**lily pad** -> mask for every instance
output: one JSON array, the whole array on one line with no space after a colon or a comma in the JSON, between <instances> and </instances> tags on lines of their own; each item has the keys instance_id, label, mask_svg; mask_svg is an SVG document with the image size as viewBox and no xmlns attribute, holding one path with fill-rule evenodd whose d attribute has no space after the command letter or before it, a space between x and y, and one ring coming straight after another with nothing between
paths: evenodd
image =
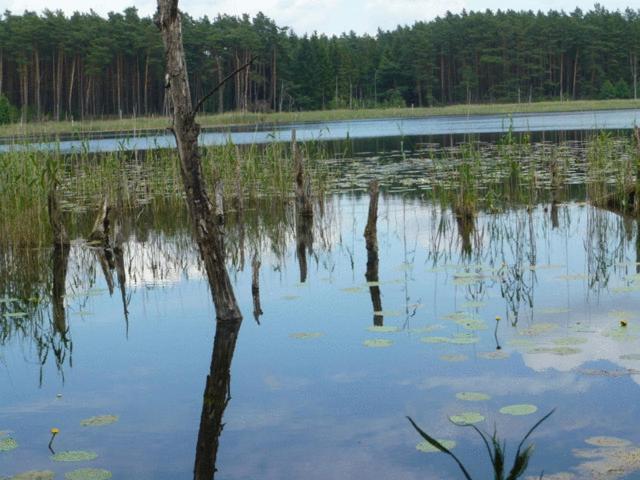
<instances>
[{"instance_id":1,"label":"lily pad","mask_svg":"<svg viewBox=\"0 0 640 480\"><path fill-rule=\"evenodd\" d=\"M460 392L456 394L456 398L463 401L468 401L472 402L485 401L490 400L490 396L486 394L478 392Z\"/></svg>"},{"instance_id":2,"label":"lily pad","mask_svg":"<svg viewBox=\"0 0 640 480\"><path fill-rule=\"evenodd\" d=\"M529 349L526 353L531 354L549 354L561 356L565 356L578 354L582 352L580 349L571 347L559 346L554 347L537 347Z\"/></svg>"},{"instance_id":3,"label":"lily pad","mask_svg":"<svg viewBox=\"0 0 640 480\"><path fill-rule=\"evenodd\" d=\"M431 344L442 343L450 343L451 339L447 337L429 336L428 337L424 337L419 340L423 343Z\"/></svg>"},{"instance_id":4,"label":"lily pad","mask_svg":"<svg viewBox=\"0 0 640 480\"><path fill-rule=\"evenodd\" d=\"M55 454L49 458L53 460L59 462L76 462L95 460L98 456L95 452L87 451L64 451Z\"/></svg>"},{"instance_id":5,"label":"lily pad","mask_svg":"<svg viewBox=\"0 0 640 480\"><path fill-rule=\"evenodd\" d=\"M0 441L0 452L8 452L14 450L18 447L18 443L12 438L8 437L6 438L1 438Z\"/></svg>"},{"instance_id":6,"label":"lily pad","mask_svg":"<svg viewBox=\"0 0 640 480\"><path fill-rule=\"evenodd\" d=\"M395 326L371 326L367 328L368 331L376 333L396 333L400 331L400 328Z\"/></svg>"},{"instance_id":7,"label":"lily pad","mask_svg":"<svg viewBox=\"0 0 640 480\"><path fill-rule=\"evenodd\" d=\"M366 291L361 287L349 287L345 288L342 288L341 291L346 293L355 294L360 293Z\"/></svg>"},{"instance_id":8,"label":"lily pad","mask_svg":"<svg viewBox=\"0 0 640 480\"><path fill-rule=\"evenodd\" d=\"M491 360L501 360L509 358L509 353L499 350L501 351L497 351L483 352L478 354L478 356L484 359Z\"/></svg>"},{"instance_id":9,"label":"lily pad","mask_svg":"<svg viewBox=\"0 0 640 480\"><path fill-rule=\"evenodd\" d=\"M540 314L551 315L563 314L571 312L570 311L570 309L561 307L557 307L559 308L546 308L539 311Z\"/></svg>"},{"instance_id":10,"label":"lily pad","mask_svg":"<svg viewBox=\"0 0 640 480\"><path fill-rule=\"evenodd\" d=\"M465 302L462 306L463 308L476 309L482 308L482 307L486 306L486 302L478 301L468 301L470 302Z\"/></svg>"},{"instance_id":11,"label":"lily pad","mask_svg":"<svg viewBox=\"0 0 640 480\"><path fill-rule=\"evenodd\" d=\"M293 333L288 336L291 338L301 340L307 340L319 338L323 336L324 335L323 333L315 332L299 332L297 333Z\"/></svg>"},{"instance_id":12,"label":"lily pad","mask_svg":"<svg viewBox=\"0 0 640 480\"><path fill-rule=\"evenodd\" d=\"M479 413L475 412L464 412L459 414L450 416L449 419L454 423L460 425L469 425L479 423L485 420L485 417Z\"/></svg>"},{"instance_id":13,"label":"lily pad","mask_svg":"<svg viewBox=\"0 0 640 480\"><path fill-rule=\"evenodd\" d=\"M477 331L487 330L487 325L483 320L477 319L464 319L466 320L461 320L454 322L457 324L468 330Z\"/></svg>"},{"instance_id":14,"label":"lily pad","mask_svg":"<svg viewBox=\"0 0 640 480\"><path fill-rule=\"evenodd\" d=\"M93 427L97 427L109 425L115 423L119 420L119 417L115 415L102 415L100 416L96 416L82 420L80 423L82 426Z\"/></svg>"},{"instance_id":15,"label":"lily pad","mask_svg":"<svg viewBox=\"0 0 640 480\"><path fill-rule=\"evenodd\" d=\"M34 471L29 471L18 474L9 478L12 480L54 480L54 472L48 470L44 471L38 471L32 470Z\"/></svg>"},{"instance_id":16,"label":"lily pad","mask_svg":"<svg viewBox=\"0 0 640 480\"><path fill-rule=\"evenodd\" d=\"M564 338L560 338L553 340L554 345L563 346L579 345L587 343L589 341L585 338L581 337L562 337Z\"/></svg>"},{"instance_id":17,"label":"lily pad","mask_svg":"<svg viewBox=\"0 0 640 480\"><path fill-rule=\"evenodd\" d=\"M575 281L586 280L587 276L583 274L570 274L568 275L563 275L556 277L558 280L571 281Z\"/></svg>"},{"instance_id":18,"label":"lily pad","mask_svg":"<svg viewBox=\"0 0 640 480\"><path fill-rule=\"evenodd\" d=\"M12 319L16 319L25 318L28 314L25 312L8 312L3 315L7 318Z\"/></svg>"},{"instance_id":19,"label":"lily pad","mask_svg":"<svg viewBox=\"0 0 640 480\"><path fill-rule=\"evenodd\" d=\"M479 342L479 337L469 333L460 333L455 335L451 340L450 338L450 343L462 345L473 344Z\"/></svg>"},{"instance_id":20,"label":"lily pad","mask_svg":"<svg viewBox=\"0 0 640 480\"><path fill-rule=\"evenodd\" d=\"M525 336L536 336L545 334L553 331L559 327L555 324L551 323L539 323L527 328L519 331L519 334Z\"/></svg>"},{"instance_id":21,"label":"lily pad","mask_svg":"<svg viewBox=\"0 0 640 480\"><path fill-rule=\"evenodd\" d=\"M283 298L281 299L285 300L290 301L296 300L300 298L300 296L296 295L285 295L281 297Z\"/></svg>"},{"instance_id":22,"label":"lily pad","mask_svg":"<svg viewBox=\"0 0 640 480\"><path fill-rule=\"evenodd\" d=\"M388 317L390 318L395 317L400 317L403 313L397 310L384 310L382 311L373 311L374 315Z\"/></svg>"},{"instance_id":23,"label":"lily pad","mask_svg":"<svg viewBox=\"0 0 640 480\"><path fill-rule=\"evenodd\" d=\"M459 355L454 354L450 355L441 355L440 358L441 360L449 362L462 362L468 360L468 357L465 355Z\"/></svg>"},{"instance_id":24,"label":"lily pad","mask_svg":"<svg viewBox=\"0 0 640 480\"><path fill-rule=\"evenodd\" d=\"M442 453L441 451L426 441L423 441L416 445L416 449L422 452L427 453ZM449 450L455 449L456 442L452 440L438 439L437 440L440 444Z\"/></svg>"},{"instance_id":25,"label":"lily pad","mask_svg":"<svg viewBox=\"0 0 640 480\"><path fill-rule=\"evenodd\" d=\"M619 357L621 360L640 361L640 354L625 354L627 355L622 355Z\"/></svg>"},{"instance_id":26,"label":"lily pad","mask_svg":"<svg viewBox=\"0 0 640 480\"><path fill-rule=\"evenodd\" d=\"M112 478L112 473L107 470L101 469L83 468L69 472L65 474L65 479L70 480L107 480Z\"/></svg>"},{"instance_id":27,"label":"lily pad","mask_svg":"<svg viewBox=\"0 0 640 480\"><path fill-rule=\"evenodd\" d=\"M538 407L530 404L516 404L514 405L506 406L502 408L498 411L503 414L515 416L521 416L530 415L538 411Z\"/></svg>"},{"instance_id":28,"label":"lily pad","mask_svg":"<svg viewBox=\"0 0 640 480\"><path fill-rule=\"evenodd\" d=\"M383 348L390 347L393 343L393 341L385 339L371 339L373 340L368 340L364 341L364 346L371 348Z\"/></svg>"},{"instance_id":29,"label":"lily pad","mask_svg":"<svg viewBox=\"0 0 640 480\"><path fill-rule=\"evenodd\" d=\"M586 443L592 445L600 447L626 447L632 444L627 440L615 437L599 436L594 436L596 437L591 437L585 440Z\"/></svg>"}]
</instances>

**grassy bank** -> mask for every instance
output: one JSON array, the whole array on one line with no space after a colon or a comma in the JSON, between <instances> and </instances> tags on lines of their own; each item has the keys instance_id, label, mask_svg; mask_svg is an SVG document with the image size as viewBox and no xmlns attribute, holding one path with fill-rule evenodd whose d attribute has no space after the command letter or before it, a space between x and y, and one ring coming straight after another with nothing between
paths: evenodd
<instances>
[{"instance_id":1,"label":"grassy bank","mask_svg":"<svg viewBox=\"0 0 640 480\"><path fill-rule=\"evenodd\" d=\"M268 113L270 114L232 112L221 115L200 115L199 120L204 128L231 126L299 122L382 118L389 117L401 117L406 118L432 116L457 115L473 115L529 113L564 112L577 111L640 108L640 100L597 100L593 101L538 102L532 103L460 105L426 108L403 108L348 110L329 110L301 112ZM35 122L22 125L18 124L0 126L0 137L44 136L106 132L137 131L165 129L170 122L166 117L140 117L134 118L91 120L80 122L63 121L57 122Z\"/></svg>"}]
</instances>

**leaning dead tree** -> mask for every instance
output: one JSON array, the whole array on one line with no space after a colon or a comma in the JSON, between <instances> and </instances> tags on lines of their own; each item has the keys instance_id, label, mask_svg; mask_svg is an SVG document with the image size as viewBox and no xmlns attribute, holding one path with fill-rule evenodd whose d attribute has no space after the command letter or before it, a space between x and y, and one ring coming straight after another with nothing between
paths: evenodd
<instances>
[{"instance_id":1,"label":"leaning dead tree","mask_svg":"<svg viewBox=\"0 0 640 480\"><path fill-rule=\"evenodd\" d=\"M172 105L172 124L170 129L175 136L180 163L180 169L189 213L195 236L205 268L217 317L216 337L211 372L206 381L199 433L197 441L194 471L194 480L212 479L214 473L219 439L222 429L221 419L229 397L228 371L232 354L222 356L224 361L217 360L217 351L233 352L242 318L226 268L222 226L216 219L216 208L209 199L204 184L198 138L200 127L195 119L196 113L205 100L212 95L215 89L193 106L191 96L182 37L181 16L178 10L178 0L157 0L158 9L155 20L163 38L166 66L165 86ZM226 373L221 375L215 375L218 370ZM219 348L222 338L225 348ZM218 395L223 394L221 402ZM223 81L216 88L222 87Z\"/></svg>"},{"instance_id":2,"label":"leaning dead tree","mask_svg":"<svg viewBox=\"0 0 640 480\"><path fill-rule=\"evenodd\" d=\"M238 307L225 263L222 232L215 218L215 207L210 200L206 191L202 173L201 156L198 143L200 127L195 119L197 108L193 108L182 38L181 18L178 8L178 0L157 0L158 9L155 20L162 34L165 52L166 69L165 86L172 105L172 124L168 129L174 134L180 161L180 170L186 197L187 205L196 240L205 266L218 321L241 320L242 316Z\"/></svg>"},{"instance_id":3,"label":"leaning dead tree","mask_svg":"<svg viewBox=\"0 0 640 480\"><path fill-rule=\"evenodd\" d=\"M368 212L367 222L364 233L367 255L367 261L365 277L369 285L371 299L374 312L373 322L375 326L383 326L384 320L382 312L382 307L381 294L379 284L379 260L378 251L377 228L379 193L379 185L378 181L374 180L370 182L369 189L370 200Z\"/></svg>"}]
</instances>

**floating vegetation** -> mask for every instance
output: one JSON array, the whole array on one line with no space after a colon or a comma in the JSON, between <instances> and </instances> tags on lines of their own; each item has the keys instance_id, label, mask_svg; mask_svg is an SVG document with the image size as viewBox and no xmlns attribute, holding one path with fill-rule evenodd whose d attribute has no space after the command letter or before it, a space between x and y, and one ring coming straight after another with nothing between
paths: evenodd
<instances>
[{"instance_id":1,"label":"floating vegetation","mask_svg":"<svg viewBox=\"0 0 640 480\"><path fill-rule=\"evenodd\" d=\"M87 451L66 451L57 453L50 457L53 460L59 462L77 462L88 461L96 459L98 456L95 452Z\"/></svg>"},{"instance_id":2,"label":"floating vegetation","mask_svg":"<svg viewBox=\"0 0 640 480\"><path fill-rule=\"evenodd\" d=\"M344 288L341 288L341 291L347 293L352 294L356 294L361 293L365 291L365 289L361 287L348 287Z\"/></svg>"},{"instance_id":3,"label":"floating vegetation","mask_svg":"<svg viewBox=\"0 0 640 480\"><path fill-rule=\"evenodd\" d=\"M497 351L483 352L478 354L479 357L484 359L491 360L501 360L509 358L510 354L506 352L499 350L495 350Z\"/></svg>"},{"instance_id":4,"label":"floating vegetation","mask_svg":"<svg viewBox=\"0 0 640 480\"><path fill-rule=\"evenodd\" d=\"M449 417L450 421L458 425L470 425L474 424L479 423L485 420L485 417L479 413L475 412L464 412L459 414L453 415Z\"/></svg>"},{"instance_id":5,"label":"floating vegetation","mask_svg":"<svg viewBox=\"0 0 640 480\"><path fill-rule=\"evenodd\" d=\"M419 340L423 343L429 344L446 343L451 343L451 339L447 337L429 336L428 337L424 337Z\"/></svg>"},{"instance_id":6,"label":"floating vegetation","mask_svg":"<svg viewBox=\"0 0 640 480\"><path fill-rule=\"evenodd\" d=\"M426 441L422 441L416 445L416 449L422 452L427 453L439 453L442 451L437 448ZM456 446L456 442L452 440L438 439L437 441L446 448L450 450L454 449Z\"/></svg>"},{"instance_id":7,"label":"floating vegetation","mask_svg":"<svg viewBox=\"0 0 640 480\"><path fill-rule=\"evenodd\" d=\"M559 307L557 308L546 308L539 311L540 314L550 315L565 314L570 312L571 310L568 308Z\"/></svg>"},{"instance_id":8,"label":"floating vegetation","mask_svg":"<svg viewBox=\"0 0 640 480\"><path fill-rule=\"evenodd\" d=\"M0 438L0 452L8 452L14 450L18 448L18 444L16 440L12 438L8 437L4 438Z\"/></svg>"},{"instance_id":9,"label":"floating vegetation","mask_svg":"<svg viewBox=\"0 0 640 480\"><path fill-rule=\"evenodd\" d=\"M384 310L380 311L373 311L374 315L378 316L382 316L390 318L399 317L402 315L402 312L397 310Z\"/></svg>"},{"instance_id":10,"label":"floating vegetation","mask_svg":"<svg viewBox=\"0 0 640 480\"><path fill-rule=\"evenodd\" d=\"M488 328L486 324L483 320L470 318L470 319L459 320L455 322L457 324L461 326L466 329L474 331L480 331L485 330Z\"/></svg>"},{"instance_id":11,"label":"floating vegetation","mask_svg":"<svg viewBox=\"0 0 640 480\"><path fill-rule=\"evenodd\" d=\"M594 446L603 447L625 447L631 445L631 442L627 440L615 437L601 436L594 436L596 437L591 437L585 440L586 443Z\"/></svg>"},{"instance_id":12,"label":"floating vegetation","mask_svg":"<svg viewBox=\"0 0 640 480\"><path fill-rule=\"evenodd\" d=\"M499 410L499 412L506 415L519 416L523 416L530 415L538 411L538 407L534 405L528 404L514 404L516 405L511 405L503 407Z\"/></svg>"},{"instance_id":13,"label":"floating vegetation","mask_svg":"<svg viewBox=\"0 0 640 480\"><path fill-rule=\"evenodd\" d=\"M519 334L525 336L537 336L546 334L551 332L557 329L559 327L555 324L551 323L539 323L527 328L518 331Z\"/></svg>"},{"instance_id":14,"label":"floating vegetation","mask_svg":"<svg viewBox=\"0 0 640 480\"><path fill-rule=\"evenodd\" d=\"M640 375L640 370L634 369L619 369L615 370L597 369L580 369L577 371L581 374L591 376L600 376L604 377L617 378L632 375Z\"/></svg>"},{"instance_id":15,"label":"floating vegetation","mask_svg":"<svg viewBox=\"0 0 640 480\"><path fill-rule=\"evenodd\" d=\"M552 340L554 344L560 346L566 346L579 345L587 343L589 341L583 337L563 337Z\"/></svg>"},{"instance_id":16,"label":"floating vegetation","mask_svg":"<svg viewBox=\"0 0 640 480\"><path fill-rule=\"evenodd\" d=\"M299 299L301 297L298 295L285 295L281 297L283 300L292 301Z\"/></svg>"},{"instance_id":17,"label":"floating vegetation","mask_svg":"<svg viewBox=\"0 0 640 480\"><path fill-rule=\"evenodd\" d=\"M624 354L626 355L621 355L619 358L622 360L636 361L640 361L640 354Z\"/></svg>"},{"instance_id":18,"label":"floating vegetation","mask_svg":"<svg viewBox=\"0 0 640 480\"><path fill-rule=\"evenodd\" d=\"M460 392L456 394L456 398L463 401L468 401L472 402L485 401L490 400L490 396L486 394L478 392Z\"/></svg>"},{"instance_id":19,"label":"floating vegetation","mask_svg":"<svg viewBox=\"0 0 640 480\"><path fill-rule=\"evenodd\" d=\"M582 352L580 349L566 346L558 346L554 347L537 347L529 349L526 353L531 354L549 354L561 356L565 356L578 354Z\"/></svg>"},{"instance_id":20,"label":"floating vegetation","mask_svg":"<svg viewBox=\"0 0 640 480\"><path fill-rule=\"evenodd\" d=\"M107 480L113 477L110 471L102 469L82 468L65 474L65 479L70 480Z\"/></svg>"},{"instance_id":21,"label":"floating vegetation","mask_svg":"<svg viewBox=\"0 0 640 480\"><path fill-rule=\"evenodd\" d=\"M307 340L320 338L321 337L325 335L323 333L315 332L299 332L297 333L293 333L289 335L290 338L300 340Z\"/></svg>"},{"instance_id":22,"label":"floating vegetation","mask_svg":"<svg viewBox=\"0 0 640 480\"><path fill-rule=\"evenodd\" d=\"M515 338L508 341L507 343L509 346L520 347L529 347L534 346L537 344L533 341L528 339Z\"/></svg>"},{"instance_id":23,"label":"floating vegetation","mask_svg":"<svg viewBox=\"0 0 640 480\"><path fill-rule=\"evenodd\" d=\"M390 347L393 343L393 341L385 339L374 339L370 340L367 340L363 342L364 346L371 348L383 348Z\"/></svg>"},{"instance_id":24,"label":"floating vegetation","mask_svg":"<svg viewBox=\"0 0 640 480\"><path fill-rule=\"evenodd\" d=\"M477 309L482 308L486 306L486 302L478 301L468 301L470 302L465 302L462 306L462 308L475 309Z\"/></svg>"},{"instance_id":25,"label":"floating vegetation","mask_svg":"<svg viewBox=\"0 0 640 480\"><path fill-rule=\"evenodd\" d=\"M453 284L459 286L468 286L480 283L487 279L488 277L484 275L480 274L466 273L461 274L455 274L454 277Z\"/></svg>"},{"instance_id":26,"label":"floating vegetation","mask_svg":"<svg viewBox=\"0 0 640 480\"><path fill-rule=\"evenodd\" d=\"M544 474L544 480L574 480L577 478L573 473L567 472L559 472L552 474ZM525 478L525 480L540 480L540 476L530 476Z\"/></svg>"},{"instance_id":27,"label":"floating vegetation","mask_svg":"<svg viewBox=\"0 0 640 480\"><path fill-rule=\"evenodd\" d=\"M462 362L468 360L468 358L466 355L456 354L453 354L449 355L441 355L439 358L444 361L449 362Z\"/></svg>"},{"instance_id":28,"label":"floating vegetation","mask_svg":"<svg viewBox=\"0 0 640 480\"><path fill-rule=\"evenodd\" d=\"M559 269L564 267L563 265L545 264L542 264L538 265L530 265L529 268L531 271L546 270L550 270Z\"/></svg>"},{"instance_id":29,"label":"floating vegetation","mask_svg":"<svg viewBox=\"0 0 640 480\"><path fill-rule=\"evenodd\" d=\"M402 330L399 327L395 326L371 326L367 328L368 331L376 333L396 333Z\"/></svg>"},{"instance_id":30,"label":"floating vegetation","mask_svg":"<svg viewBox=\"0 0 640 480\"><path fill-rule=\"evenodd\" d=\"M587 280L587 276L583 274L569 274L565 275L557 276L556 279L566 281L576 281Z\"/></svg>"},{"instance_id":31,"label":"floating vegetation","mask_svg":"<svg viewBox=\"0 0 640 480\"><path fill-rule=\"evenodd\" d=\"M615 341L622 342L628 342L636 340L640 338L637 334L637 328L633 328L626 326L619 326L602 333L603 336L610 338Z\"/></svg>"},{"instance_id":32,"label":"floating vegetation","mask_svg":"<svg viewBox=\"0 0 640 480\"><path fill-rule=\"evenodd\" d=\"M96 416L82 420L80 423L82 426L89 427L97 427L109 425L116 423L120 418L116 415L102 415L100 416Z\"/></svg>"},{"instance_id":33,"label":"floating vegetation","mask_svg":"<svg viewBox=\"0 0 640 480\"><path fill-rule=\"evenodd\" d=\"M441 330L445 327L442 325L429 325L427 326L420 327L409 329L410 334L411 333L417 333L415 334L428 333L433 332L439 330Z\"/></svg>"},{"instance_id":34,"label":"floating vegetation","mask_svg":"<svg viewBox=\"0 0 640 480\"><path fill-rule=\"evenodd\" d=\"M575 457L591 460L578 465L578 469L581 473L580 478L585 478L613 480L627 478L630 474L640 471L640 448L629 446L627 447L609 447L589 449L576 449L572 451Z\"/></svg>"},{"instance_id":35,"label":"floating vegetation","mask_svg":"<svg viewBox=\"0 0 640 480\"><path fill-rule=\"evenodd\" d=\"M32 470L15 475L12 477L10 477L10 480L53 480L55 475L54 472L48 470L40 471Z\"/></svg>"},{"instance_id":36,"label":"floating vegetation","mask_svg":"<svg viewBox=\"0 0 640 480\"><path fill-rule=\"evenodd\" d=\"M421 343L434 344L438 343L453 344L463 345L476 343L480 340L478 337L472 334L459 333L454 335L453 337L447 337L429 336L421 338Z\"/></svg>"}]
</instances>

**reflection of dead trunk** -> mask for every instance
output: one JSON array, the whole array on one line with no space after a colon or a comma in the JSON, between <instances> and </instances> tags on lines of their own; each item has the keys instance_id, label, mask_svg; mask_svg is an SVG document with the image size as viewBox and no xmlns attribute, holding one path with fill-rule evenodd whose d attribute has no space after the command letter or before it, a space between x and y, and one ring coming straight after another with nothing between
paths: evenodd
<instances>
[{"instance_id":1,"label":"reflection of dead trunk","mask_svg":"<svg viewBox=\"0 0 640 480\"><path fill-rule=\"evenodd\" d=\"M53 270L52 300L53 320L56 332L65 337L67 333L66 313L65 306L66 280L70 248L69 244L61 244L55 243L52 256Z\"/></svg>"},{"instance_id":2,"label":"reflection of dead trunk","mask_svg":"<svg viewBox=\"0 0 640 480\"><path fill-rule=\"evenodd\" d=\"M128 301L126 291L126 273L124 259L123 243L124 243L122 231L120 224L116 221L114 228L114 251L113 249L115 267L119 289L120 289L124 315L128 334Z\"/></svg>"},{"instance_id":3,"label":"reflection of dead trunk","mask_svg":"<svg viewBox=\"0 0 640 480\"><path fill-rule=\"evenodd\" d=\"M260 324L259 319L263 312L261 308L260 293L259 274L261 263L258 258L257 253L255 253L252 260L252 289L253 307L254 305L253 313L255 321Z\"/></svg>"},{"instance_id":4,"label":"reflection of dead trunk","mask_svg":"<svg viewBox=\"0 0 640 480\"><path fill-rule=\"evenodd\" d=\"M367 252L367 269L365 275L366 279L369 284L370 295L374 312L373 322L375 326L382 326L384 322L382 311L381 293L379 286L379 263L377 233L377 223L379 192L379 183L375 180L371 182L369 187L370 199L367 222L364 234Z\"/></svg>"},{"instance_id":5,"label":"reflection of dead trunk","mask_svg":"<svg viewBox=\"0 0 640 480\"><path fill-rule=\"evenodd\" d=\"M460 236L461 240L461 250L462 254L467 256L471 255L472 251L472 245L471 236L475 230L475 220L472 216L471 218L465 216L455 215L456 221L458 228L458 232Z\"/></svg>"},{"instance_id":6,"label":"reflection of dead trunk","mask_svg":"<svg viewBox=\"0 0 640 480\"><path fill-rule=\"evenodd\" d=\"M209 375L207 377L200 424L196 449L196 456L194 474L194 480L209 480L214 478L216 470L216 461L220 436L224 426L222 422L224 412L231 398L230 389L230 370L239 330L241 323L241 319L222 320L218 319Z\"/></svg>"},{"instance_id":7,"label":"reflection of dead trunk","mask_svg":"<svg viewBox=\"0 0 640 480\"><path fill-rule=\"evenodd\" d=\"M296 239L297 243L296 252L298 260L300 272L300 282L302 283L306 282L308 269L307 260L307 253L312 254L313 250L313 218L306 216L298 215L296 221Z\"/></svg>"},{"instance_id":8,"label":"reflection of dead trunk","mask_svg":"<svg viewBox=\"0 0 640 480\"><path fill-rule=\"evenodd\" d=\"M551 209L550 213L552 225L552 229L556 229L559 228L559 214L558 210L559 200L559 190L561 185L561 181L557 159L553 159L551 166L551 192L552 196Z\"/></svg>"}]
</instances>

